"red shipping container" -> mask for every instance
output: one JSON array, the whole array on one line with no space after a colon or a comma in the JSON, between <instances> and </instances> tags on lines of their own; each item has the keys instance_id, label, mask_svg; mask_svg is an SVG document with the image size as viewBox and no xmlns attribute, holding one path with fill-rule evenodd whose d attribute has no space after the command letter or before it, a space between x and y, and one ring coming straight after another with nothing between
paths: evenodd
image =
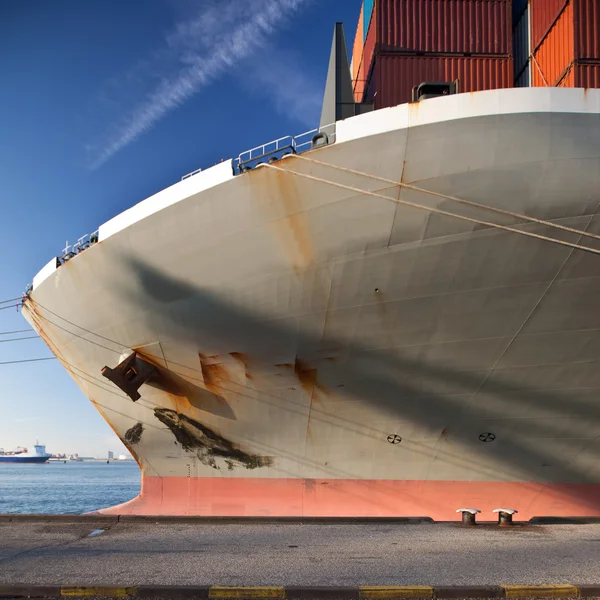
<instances>
[{"instance_id":1,"label":"red shipping container","mask_svg":"<svg viewBox=\"0 0 600 600\"><path fill-rule=\"evenodd\" d=\"M412 52L491 54L511 55L512 51L511 1L507 0L376 0L379 16L379 47L380 51L400 50Z\"/></svg>"},{"instance_id":2,"label":"red shipping container","mask_svg":"<svg viewBox=\"0 0 600 600\"><path fill-rule=\"evenodd\" d=\"M575 57L573 20L574 8L571 1L561 13L559 18L543 41L534 55L531 68L533 86L551 86L558 85L566 74ZM532 11L537 6L537 2L533 6Z\"/></svg>"},{"instance_id":3,"label":"red shipping container","mask_svg":"<svg viewBox=\"0 0 600 600\"><path fill-rule=\"evenodd\" d=\"M569 0L531 0L530 14L531 22L531 42L532 52L536 50L562 11Z\"/></svg>"},{"instance_id":4,"label":"red shipping container","mask_svg":"<svg viewBox=\"0 0 600 600\"><path fill-rule=\"evenodd\" d=\"M600 88L600 61L593 63L577 63L573 66L573 70L575 78L574 86L584 88Z\"/></svg>"},{"instance_id":5,"label":"red shipping container","mask_svg":"<svg viewBox=\"0 0 600 600\"><path fill-rule=\"evenodd\" d=\"M409 57L396 54L381 54L376 57L366 96L366 101L374 101L376 110L412 101L412 88L425 81L453 81L458 80L460 93L492 89L513 87L513 62L511 58L453 57Z\"/></svg>"},{"instance_id":6,"label":"red shipping container","mask_svg":"<svg viewBox=\"0 0 600 600\"><path fill-rule=\"evenodd\" d=\"M576 58L593 59L600 60L600 0L570 0L575 2L574 22L575 40L575 50Z\"/></svg>"}]
</instances>

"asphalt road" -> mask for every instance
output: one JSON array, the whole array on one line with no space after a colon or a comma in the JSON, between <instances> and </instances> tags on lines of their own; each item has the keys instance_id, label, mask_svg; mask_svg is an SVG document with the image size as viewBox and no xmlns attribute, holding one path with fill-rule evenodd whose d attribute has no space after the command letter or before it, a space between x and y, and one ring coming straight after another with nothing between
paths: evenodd
<instances>
[{"instance_id":1,"label":"asphalt road","mask_svg":"<svg viewBox=\"0 0 600 600\"><path fill-rule=\"evenodd\" d=\"M468 528L451 524L222 524L88 523L0 522L0 583L19 583L55 585L266 585L295 586L419 585L586 584L600 583L600 525L552 525L517 527L509 529L487 526ZM104 529L103 533L89 537L93 529Z\"/></svg>"}]
</instances>

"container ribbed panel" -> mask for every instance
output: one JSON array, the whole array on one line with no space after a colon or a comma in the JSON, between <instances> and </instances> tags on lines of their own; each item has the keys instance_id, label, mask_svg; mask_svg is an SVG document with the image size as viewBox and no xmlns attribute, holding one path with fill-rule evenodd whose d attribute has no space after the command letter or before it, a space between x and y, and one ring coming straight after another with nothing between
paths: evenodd
<instances>
[{"instance_id":1,"label":"container ribbed panel","mask_svg":"<svg viewBox=\"0 0 600 600\"><path fill-rule=\"evenodd\" d=\"M592 59L600 60L600 0L575 0L575 23L574 27L575 31L575 49L577 58Z\"/></svg>"},{"instance_id":2,"label":"container ribbed panel","mask_svg":"<svg viewBox=\"0 0 600 600\"><path fill-rule=\"evenodd\" d=\"M531 20L532 44L532 49L535 50L542 41L544 37L548 32L554 22L565 6L568 0L530 0L530 4L531 12L530 16Z\"/></svg>"},{"instance_id":3,"label":"container ribbed panel","mask_svg":"<svg viewBox=\"0 0 600 600\"><path fill-rule=\"evenodd\" d=\"M563 76L559 83L557 83L557 87L566 87L570 88L575 87L576 83L576 71L575 66L573 63L569 68L567 73Z\"/></svg>"},{"instance_id":4,"label":"container ribbed panel","mask_svg":"<svg viewBox=\"0 0 600 600\"><path fill-rule=\"evenodd\" d=\"M373 13L364 46L362 59L358 74L358 78L355 87L355 100L360 102L362 100L360 92L366 87L371 65L374 57L377 44L377 12L378 8L376 2L373 9Z\"/></svg>"},{"instance_id":5,"label":"container ribbed panel","mask_svg":"<svg viewBox=\"0 0 600 600\"><path fill-rule=\"evenodd\" d=\"M575 77L575 84L577 87L588 88L600 88L600 59L597 63L581 64L576 64L573 69Z\"/></svg>"},{"instance_id":6,"label":"container ribbed panel","mask_svg":"<svg viewBox=\"0 0 600 600\"><path fill-rule=\"evenodd\" d=\"M379 0L380 46L383 51L396 50L419 52L473 54L497 54L508 55L512 53L511 3L506 0Z\"/></svg>"},{"instance_id":7,"label":"container ribbed panel","mask_svg":"<svg viewBox=\"0 0 600 600\"><path fill-rule=\"evenodd\" d=\"M353 83L358 78L358 74L362 58L364 45L363 36L363 8L361 8L358 24L353 45L352 56L352 77Z\"/></svg>"},{"instance_id":8,"label":"container ribbed panel","mask_svg":"<svg viewBox=\"0 0 600 600\"><path fill-rule=\"evenodd\" d=\"M532 80L534 86L553 86L559 84L575 57L574 47L573 8L572 2L567 5L535 54L536 63L532 64Z\"/></svg>"},{"instance_id":9,"label":"container ribbed panel","mask_svg":"<svg viewBox=\"0 0 600 600\"><path fill-rule=\"evenodd\" d=\"M411 101L413 87L425 81L452 81L459 80L459 92L466 92L513 87L513 62L511 58L436 57L406 57L390 54L376 56L372 77L376 79L370 82L369 89L370 94L377 90L374 100L376 109L404 103Z\"/></svg>"}]
</instances>

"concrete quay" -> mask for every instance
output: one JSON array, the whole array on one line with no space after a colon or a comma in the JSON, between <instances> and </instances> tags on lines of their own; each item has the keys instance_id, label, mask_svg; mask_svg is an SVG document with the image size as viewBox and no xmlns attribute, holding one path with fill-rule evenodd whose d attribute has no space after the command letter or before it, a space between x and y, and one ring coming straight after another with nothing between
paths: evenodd
<instances>
[{"instance_id":1,"label":"concrete quay","mask_svg":"<svg viewBox=\"0 0 600 600\"><path fill-rule=\"evenodd\" d=\"M506 528L487 523L468 528L456 523L433 523L396 520L333 521L172 519L78 516L33 517L0 515L0 597L116 596L180 598L259 598L277 600L303 598L374 600L413 597L433 598L452 597L600 597L600 523L547 525L520 524Z\"/></svg>"}]
</instances>

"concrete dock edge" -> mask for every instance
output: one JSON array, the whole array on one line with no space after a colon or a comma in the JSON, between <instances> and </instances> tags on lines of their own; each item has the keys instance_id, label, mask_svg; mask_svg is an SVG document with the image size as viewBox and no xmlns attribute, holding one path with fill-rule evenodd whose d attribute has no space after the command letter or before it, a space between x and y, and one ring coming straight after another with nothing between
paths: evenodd
<instances>
[{"instance_id":1,"label":"concrete dock edge","mask_svg":"<svg viewBox=\"0 0 600 600\"><path fill-rule=\"evenodd\" d=\"M56 523L94 523L115 524L119 522L119 515L102 515L96 514L92 515L70 514L0 514L0 523L45 523L49 524Z\"/></svg>"},{"instance_id":2,"label":"concrete dock edge","mask_svg":"<svg viewBox=\"0 0 600 600\"><path fill-rule=\"evenodd\" d=\"M481 599L492 598L585 598L600 597L600 584L579 586L566 584L527 586L529 585L479 586L381 586L335 587L227 586L55 586L9 585L0 584L0 598L129 598L175 600L189 600L193 598L200 600L399 600L407 598L418 598L432 600L440 599L473 598Z\"/></svg>"},{"instance_id":3,"label":"concrete dock edge","mask_svg":"<svg viewBox=\"0 0 600 600\"><path fill-rule=\"evenodd\" d=\"M459 525L461 521L435 521L429 517L306 517L299 516L291 517L220 517L198 516L140 515L127 515L92 513L83 514L0 514L0 523L36 522L45 523L102 523L107 524L124 522L129 523L186 524L331 524L382 524L413 525L420 524ZM527 521L515 521L514 525L520 527L531 525L585 525L600 524L600 517L535 517ZM498 521L478 521L478 525L496 525Z\"/></svg>"}]
</instances>

